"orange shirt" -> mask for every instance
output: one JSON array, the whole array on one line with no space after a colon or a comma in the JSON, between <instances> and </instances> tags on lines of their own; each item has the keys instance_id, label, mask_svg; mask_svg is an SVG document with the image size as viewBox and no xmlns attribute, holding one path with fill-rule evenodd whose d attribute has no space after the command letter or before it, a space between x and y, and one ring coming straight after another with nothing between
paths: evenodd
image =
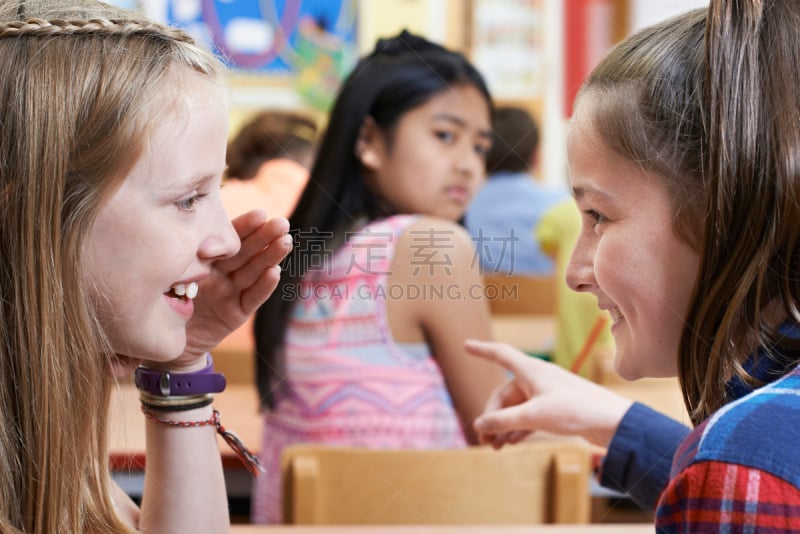
<instances>
[{"instance_id":1,"label":"orange shirt","mask_svg":"<svg viewBox=\"0 0 800 534\"><path fill-rule=\"evenodd\" d=\"M269 217L288 217L293 210L309 178L309 169L292 160L284 158L265 161L259 169L255 177L249 180L239 180L234 177L225 183L221 191L223 204L228 213L232 218L254 209L265 209Z\"/></svg>"}]
</instances>

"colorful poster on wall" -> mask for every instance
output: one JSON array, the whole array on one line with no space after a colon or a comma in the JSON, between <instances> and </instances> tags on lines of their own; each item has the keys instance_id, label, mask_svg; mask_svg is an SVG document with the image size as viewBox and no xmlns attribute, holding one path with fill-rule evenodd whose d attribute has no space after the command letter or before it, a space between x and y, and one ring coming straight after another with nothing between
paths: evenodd
<instances>
[{"instance_id":1,"label":"colorful poster on wall","mask_svg":"<svg viewBox=\"0 0 800 534\"><path fill-rule=\"evenodd\" d=\"M536 99L541 97L543 91L544 49L544 20L542 0L474 0L472 47L472 57L479 70L483 73L494 96L501 99Z\"/></svg>"},{"instance_id":2,"label":"colorful poster on wall","mask_svg":"<svg viewBox=\"0 0 800 534\"><path fill-rule=\"evenodd\" d=\"M143 6L149 15L171 25L182 27L199 42L222 57L231 68L248 74L286 77L293 80L299 93L317 108L324 109L329 105L342 78L352 68L356 53L356 12L357 0L142 0Z\"/></svg>"}]
</instances>

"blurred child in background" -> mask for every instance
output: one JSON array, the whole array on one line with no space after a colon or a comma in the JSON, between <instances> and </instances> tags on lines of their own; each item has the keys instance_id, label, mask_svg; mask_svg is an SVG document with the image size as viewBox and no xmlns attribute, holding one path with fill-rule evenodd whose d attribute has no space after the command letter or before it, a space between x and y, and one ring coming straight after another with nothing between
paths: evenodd
<instances>
[{"instance_id":1,"label":"blurred child in background","mask_svg":"<svg viewBox=\"0 0 800 534\"><path fill-rule=\"evenodd\" d=\"M228 145L226 159L228 167L226 181L222 192L223 204L231 217L254 209L264 209L270 217L287 217L291 214L308 179L309 169L313 159L317 134L317 123L309 116L295 112L271 110L258 113L243 126Z\"/></svg>"},{"instance_id":2,"label":"blurred child in background","mask_svg":"<svg viewBox=\"0 0 800 534\"><path fill-rule=\"evenodd\" d=\"M532 234L543 213L560 200L568 198L568 191L564 185L548 185L532 174L538 160L539 140L539 128L532 116L525 109L514 107L501 107L494 111L492 119L492 146L487 158L488 181L482 186L470 204L465 216L465 224L475 241L483 273L532 276L548 276L553 274L553 263L551 258L542 250Z\"/></svg>"},{"instance_id":3,"label":"blurred child in background","mask_svg":"<svg viewBox=\"0 0 800 534\"><path fill-rule=\"evenodd\" d=\"M309 115L293 111L268 110L258 113L243 125L228 145L226 154L227 174L221 193L223 205L231 218L256 209L264 210L268 217L288 217L293 210L308 180L317 140L317 126L315 120ZM214 352L222 357L218 361L232 376L251 377L253 372L249 354L254 344L253 333L253 316L219 343Z\"/></svg>"},{"instance_id":4,"label":"blurred child in background","mask_svg":"<svg viewBox=\"0 0 800 534\"><path fill-rule=\"evenodd\" d=\"M344 82L336 100L308 184L290 221L297 240L274 302L258 311L255 328L259 390L264 410L262 460L270 474L256 481L252 513L255 522L281 521L280 454L286 445L305 442L386 448L451 448L478 442L470 424L483 409L492 389L502 382L502 370L467 354L463 344L467 336L490 339L489 314L470 236L457 222L485 177L485 158L491 143L491 99L481 75L462 55L405 32L379 42Z\"/></svg>"}]
</instances>

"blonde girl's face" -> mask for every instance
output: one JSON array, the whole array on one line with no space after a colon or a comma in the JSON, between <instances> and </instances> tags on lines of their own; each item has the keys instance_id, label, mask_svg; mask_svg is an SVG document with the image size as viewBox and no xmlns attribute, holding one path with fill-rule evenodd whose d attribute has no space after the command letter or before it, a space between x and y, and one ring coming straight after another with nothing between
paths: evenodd
<instances>
[{"instance_id":1,"label":"blonde girl's face","mask_svg":"<svg viewBox=\"0 0 800 534\"><path fill-rule=\"evenodd\" d=\"M455 221L461 218L474 195L485 179L485 157L491 142L490 112L488 103L482 93L471 85L459 85L434 95L421 105L411 109L401 116L392 135L391 141L368 120L357 144L356 151L367 171L369 185L377 195L399 213L416 213Z\"/></svg>"},{"instance_id":2,"label":"blonde girl's face","mask_svg":"<svg viewBox=\"0 0 800 534\"><path fill-rule=\"evenodd\" d=\"M596 297L600 308L608 311L612 319L611 331L616 345L615 370L625 379L673 376L677 373L678 346L699 266L699 255L687 244L676 236L673 225L673 209L662 176L647 171L605 147L592 130L589 119L593 95L583 95L576 110L568 137L568 154L571 188L582 217L581 230L567 270L567 282L573 290L590 292Z\"/></svg>"},{"instance_id":3,"label":"blonde girl's face","mask_svg":"<svg viewBox=\"0 0 800 534\"><path fill-rule=\"evenodd\" d=\"M160 361L172 360L183 352L186 342L186 324L194 310L192 298L197 293L197 285L208 276L212 261L235 254L240 246L238 236L225 213L220 199L220 183L225 164L226 139L228 130L226 101L220 88L192 72L178 87L192 87L192 91L174 92L165 97L177 102L153 106L162 113L153 119L159 121L141 156L122 183L102 208L88 239L87 275L94 288L94 299L100 321L116 353L135 358Z\"/></svg>"}]
</instances>

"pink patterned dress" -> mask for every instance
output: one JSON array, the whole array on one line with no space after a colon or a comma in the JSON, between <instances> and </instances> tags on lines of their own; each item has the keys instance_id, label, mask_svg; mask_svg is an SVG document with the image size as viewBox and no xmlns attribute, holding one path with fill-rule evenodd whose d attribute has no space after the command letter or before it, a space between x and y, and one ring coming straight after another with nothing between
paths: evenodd
<instances>
[{"instance_id":1,"label":"pink patterned dress","mask_svg":"<svg viewBox=\"0 0 800 534\"><path fill-rule=\"evenodd\" d=\"M252 504L252 521L259 523L281 522L280 453L288 444L308 443L379 448L458 448L466 446L461 423L455 411L439 367L426 344L400 344L393 340L386 317L386 300L409 288L388 287L387 278L398 239L415 220L416 216L395 216L371 224L350 236L330 260L307 274L297 291L285 343L286 370L283 385L276 388L276 409L264 411L264 428L261 460L267 472L255 480Z\"/></svg>"}]
</instances>

